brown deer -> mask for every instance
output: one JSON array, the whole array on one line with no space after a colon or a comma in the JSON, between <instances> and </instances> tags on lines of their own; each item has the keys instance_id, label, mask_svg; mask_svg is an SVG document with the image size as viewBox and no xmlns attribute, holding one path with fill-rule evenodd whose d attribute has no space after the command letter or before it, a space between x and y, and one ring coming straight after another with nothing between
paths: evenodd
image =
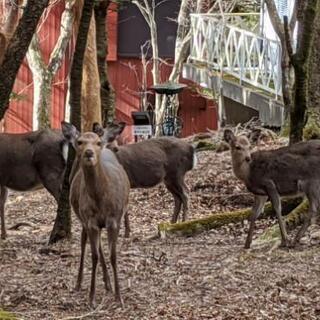
<instances>
[{"instance_id":1,"label":"brown deer","mask_svg":"<svg viewBox=\"0 0 320 320\"><path fill-rule=\"evenodd\" d=\"M65 138L60 131L47 129L38 131L21 134L14 134L4 133L0 134L0 148L1 152L0 161L0 207L1 229L1 238L6 239L6 233L4 211L6 201L8 193L8 189L19 191L29 191L39 189L45 187L54 198L58 201L60 189L66 162L66 153L69 141L71 142L69 138Z\"/></svg>"},{"instance_id":2,"label":"brown deer","mask_svg":"<svg viewBox=\"0 0 320 320\"><path fill-rule=\"evenodd\" d=\"M88 131L77 138L74 145L76 150L77 163L79 167L73 178L70 191L70 201L74 210L82 225L81 242L81 256L76 288L78 290L80 289L83 276L84 259L86 242L88 237L91 245L92 263L92 270L91 285L89 299L91 305L95 305L95 288L97 264L99 259L102 268L105 287L106 291L111 291L111 286L106 264L104 258L101 242L101 229L106 228L108 232L108 237L110 252L110 258L114 276L114 284L115 296L118 301L122 303L120 292L117 269L117 264L116 247L121 219L127 208L130 185L126 174L123 168L119 163L113 152L103 147L103 142L97 134ZM70 124L64 122L62 125L64 133L76 137L76 128Z\"/></svg>"},{"instance_id":3,"label":"brown deer","mask_svg":"<svg viewBox=\"0 0 320 320\"><path fill-rule=\"evenodd\" d=\"M255 197L249 230L244 248L249 248L251 244L255 223L255 221L263 211L264 205L269 197L276 213L281 233L283 246L289 246L285 223L283 220L281 212L281 196L291 196L301 193L305 194L309 201L310 206L308 215L294 240L293 245L297 244L306 231L312 220L320 209L320 201L319 197L320 189L320 140L316 140L298 143L291 146L283 147L276 150L250 152L250 141L244 136L240 136L236 137L231 130L227 129L224 132L224 140L229 143L231 150L232 162L234 175L244 182L249 191L253 193Z\"/></svg>"},{"instance_id":4,"label":"brown deer","mask_svg":"<svg viewBox=\"0 0 320 320\"><path fill-rule=\"evenodd\" d=\"M119 161L123 166L129 178L131 188L152 188L163 181L168 190L174 196L174 210L171 222L176 224L182 206L183 210L182 222L187 219L188 203L187 187L184 180L186 172L190 171L194 167L196 160L195 152L193 146L184 141L174 137L166 137L154 138L136 143L120 146L114 144L115 140L122 132L126 124L122 122L116 124L114 123L109 125L104 129L97 122L93 126L93 131L108 142L108 147L114 151Z\"/></svg>"}]
</instances>

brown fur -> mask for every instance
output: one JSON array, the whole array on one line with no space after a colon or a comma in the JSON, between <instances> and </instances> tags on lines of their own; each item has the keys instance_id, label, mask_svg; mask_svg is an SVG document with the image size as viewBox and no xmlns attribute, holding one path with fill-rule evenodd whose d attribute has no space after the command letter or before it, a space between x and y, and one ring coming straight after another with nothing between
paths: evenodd
<instances>
[{"instance_id":1,"label":"brown fur","mask_svg":"<svg viewBox=\"0 0 320 320\"><path fill-rule=\"evenodd\" d=\"M174 212L171 221L173 223L177 222L181 207L183 207L183 214L182 219L184 222L187 218L188 204L187 187L184 180L185 174L193 168L195 155L193 147L188 143L177 138L173 137L167 137L155 138L128 145L120 146L113 146L115 140L124 129L124 123L113 124L104 129L95 123L93 130L99 135L104 137L109 142L109 146L115 153L119 161L123 166L129 178L131 188L152 188L163 181L167 188L173 196L175 201Z\"/></svg>"},{"instance_id":2,"label":"brown fur","mask_svg":"<svg viewBox=\"0 0 320 320\"><path fill-rule=\"evenodd\" d=\"M232 157L234 174L245 183L249 191L253 193L256 197L252 215L250 228L246 243L246 247L250 247L255 221L263 210L264 203L269 197L276 211L282 235L283 244L287 246L287 238L286 229L281 214L281 207L280 196L289 196L304 193L308 198L310 205L310 213L295 239L296 244L303 235L310 223L312 217L320 208L319 194L320 188L320 141L316 140L298 143L294 145L280 148L276 150L264 151L258 151L250 154L250 145L246 138L235 137L230 130L225 130L225 140L230 144Z\"/></svg>"},{"instance_id":3,"label":"brown fur","mask_svg":"<svg viewBox=\"0 0 320 320\"><path fill-rule=\"evenodd\" d=\"M8 134L6 133L0 134L0 148L1 152L0 161L0 205L1 227L1 238L5 240L6 234L4 216L4 207L8 192L7 188L19 191L26 191L38 189L44 187L58 200L65 166L65 159L63 159L62 151L63 145L69 143L63 136L60 131L48 130L43 130L21 134Z\"/></svg>"},{"instance_id":4,"label":"brown fur","mask_svg":"<svg viewBox=\"0 0 320 320\"><path fill-rule=\"evenodd\" d=\"M79 166L71 185L70 199L72 206L82 225L81 246L81 257L77 283L77 289L80 289L82 280L85 249L86 241L88 236L90 241L92 256L92 273L90 295L90 303L94 305L95 301L95 283L97 262L100 260L103 272L103 277L107 291L111 290L110 280L104 258L101 243L101 229L106 228L108 232L108 236L110 251L110 258L114 276L115 295L117 300L122 301L121 298L117 272L116 247L120 224L122 216L126 213L130 186L127 176L125 172L114 155L113 152L107 149L102 149L100 138L94 133L84 133L76 142L77 161Z\"/></svg>"}]
</instances>

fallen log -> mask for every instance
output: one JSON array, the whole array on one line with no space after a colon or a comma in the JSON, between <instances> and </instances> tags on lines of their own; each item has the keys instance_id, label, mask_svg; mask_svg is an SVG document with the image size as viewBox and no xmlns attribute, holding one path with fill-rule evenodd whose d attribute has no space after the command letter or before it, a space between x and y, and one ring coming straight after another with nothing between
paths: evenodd
<instances>
[{"instance_id":1,"label":"fallen log","mask_svg":"<svg viewBox=\"0 0 320 320\"><path fill-rule=\"evenodd\" d=\"M184 222L172 224L170 223L160 223L158 226L158 233L161 238L165 238L168 234L172 234L186 236L191 236L208 230L215 229L227 224L241 222L249 218L252 212L251 208L244 209L231 212L219 213L213 214L205 218L191 220ZM287 214L290 212L300 204L303 199L299 197L297 198L283 199L282 204L283 214ZM275 213L270 202L268 202L265 206L264 212L262 217L273 216Z\"/></svg>"}]
</instances>

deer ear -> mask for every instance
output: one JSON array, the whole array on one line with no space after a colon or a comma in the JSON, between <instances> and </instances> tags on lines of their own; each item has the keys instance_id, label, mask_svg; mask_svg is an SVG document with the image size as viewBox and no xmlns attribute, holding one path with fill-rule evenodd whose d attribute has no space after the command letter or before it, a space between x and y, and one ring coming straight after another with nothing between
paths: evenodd
<instances>
[{"instance_id":1,"label":"deer ear","mask_svg":"<svg viewBox=\"0 0 320 320\"><path fill-rule=\"evenodd\" d=\"M77 130L75 126L67 122L63 121L62 120L61 125L63 135L69 143L71 143L75 148L75 142L76 140L80 135L79 131Z\"/></svg>"},{"instance_id":2,"label":"deer ear","mask_svg":"<svg viewBox=\"0 0 320 320\"><path fill-rule=\"evenodd\" d=\"M233 132L231 132L233 131L229 129L225 129L224 132L224 139L228 144L229 142L229 144L235 140L235 137Z\"/></svg>"},{"instance_id":3,"label":"deer ear","mask_svg":"<svg viewBox=\"0 0 320 320\"><path fill-rule=\"evenodd\" d=\"M104 131L103 127L98 123L96 122L93 124L92 131L95 133L100 137L102 137L104 135Z\"/></svg>"},{"instance_id":4,"label":"deer ear","mask_svg":"<svg viewBox=\"0 0 320 320\"><path fill-rule=\"evenodd\" d=\"M107 136L106 138L108 143L113 142L123 131L126 125L126 123L125 122L121 122L119 123L112 123L107 126Z\"/></svg>"}]
</instances>

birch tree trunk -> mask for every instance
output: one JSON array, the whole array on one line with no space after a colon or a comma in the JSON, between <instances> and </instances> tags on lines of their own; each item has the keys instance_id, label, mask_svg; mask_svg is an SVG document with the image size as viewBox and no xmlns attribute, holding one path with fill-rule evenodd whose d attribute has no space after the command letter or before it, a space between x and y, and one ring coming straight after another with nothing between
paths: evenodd
<instances>
[{"instance_id":1,"label":"birch tree trunk","mask_svg":"<svg viewBox=\"0 0 320 320\"><path fill-rule=\"evenodd\" d=\"M160 83L159 56L157 30L157 26L155 20L155 13L156 7L155 0L151 0L151 5L148 0L133 0L132 3L136 5L148 25L150 32L150 37L152 52L152 71L153 85L156 85ZM156 135L160 135L160 125L162 117L161 112L161 104L162 96L156 93L155 98L155 107L156 129Z\"/></svg>"},{"instance_id":2,"label":"birch tree trunk","mask_svg":"<svg viewBox=\"0 0 320 320\"><path fill-rule=\"evenodd\" d=\"M27 54L28 63L33 75L34 94L33 109L33 130L48 128L51 127L51 104L52 84L54 77L61 66L64 56L72 35L72 30L74 18L73 7L75 0L66 0L65 5L65 9L61 17L61 23L60 34L56 44L50 56L48 64L46 66L40 47L38 35L35 33L30 44Z\"/></svg>"}]
</instances>

